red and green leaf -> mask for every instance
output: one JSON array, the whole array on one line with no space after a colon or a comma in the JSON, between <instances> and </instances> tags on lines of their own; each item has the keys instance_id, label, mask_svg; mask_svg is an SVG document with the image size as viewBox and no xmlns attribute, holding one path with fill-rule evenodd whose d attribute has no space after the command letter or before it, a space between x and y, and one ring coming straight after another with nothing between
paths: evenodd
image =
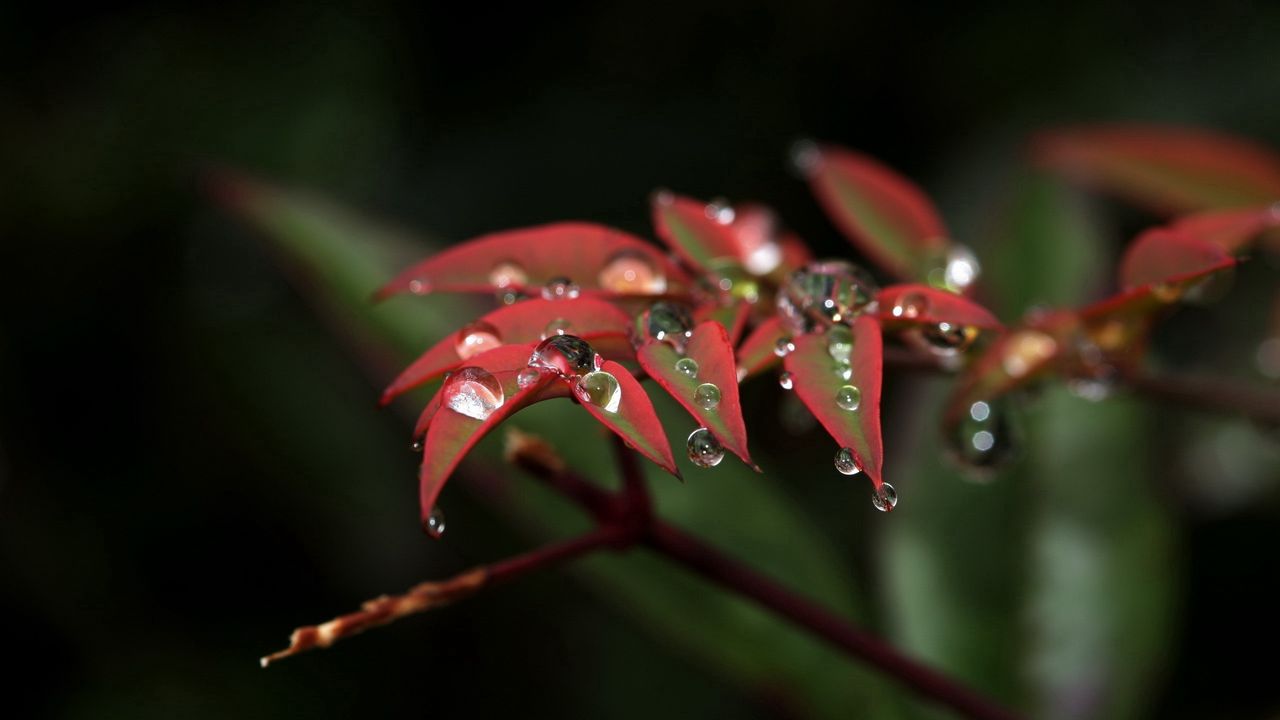
<instances>
[{"instance_id":1,"label":"red and green leaf","mask_svg":"<svg viewBox=\"0 0 1280 720\"><path fill-rule=\"evenodd\" d=\"M767 370L782 361L775 351L779 341L791 335L778 317L774 314L756 326L739 348L737 354L737 365L744 378Z\"/></svg>"},{"instance_id":2,"label":"red and green leaf","mask_svg":"<svg viewBox=\"0 0 1280 720\"><path fill-rule=\"evenodd\" d=\"M1267 204L1280 199L1280 156L1252 142L1201 130L1146 125L1116 125L1068 128L1044 134L1034 144L1033 154L1040 164L1101 191L1115 195L1160 214L1168 214Z\"/></svg>"},{"instance_id":3,"label":"red and green leaf","mask_svg":"<svg viewBox=\"0 0 1280 720\"><path fill-rule=\"evenodd\" d=\"M1172 230L1186 234L1217 245L1228 253L1237 254L1243 253L1258 236L1280 227L1280 204L1273 204L1267 207L1205 212L1180 217L1169 226Z\"/></svg>"},{"instance_id":4,"label":"red and green leaf","mask_svg":"<svg viewBox=\"0 0 1280 720\"><path fill-rule=\"evenodd\" d=\"M482 317L479 321L488 324L502 344L524 344L540 340L550 322L557 320L566 321L569 325L565 331L587 340L603 357L630 362L635 357L627 333L632 321L628 315L609 303L591 297L560 300L535 299L502 307ZM430 348L399 375L383 392L381 403L385 405L396 397L467 363L458 353L459 338L453 333Z\"/></svg>"},{"instance_id":5,"label":"red and green leaf","mask_svg":"<svg viewBox=\"0 0 1280 720\"><path fill-rule=\"evenodd\" d=\"M988 329L998 329L1002 326L990 312L980 305L957 294L921 284L899 284L883 288L877 295L877 315L883 324L889 326L900 324L931 324L944 323Z\"/></svg>"},{"instance_id":6,"label":"red and green leaf","mask_svg":"<svg viewBox=\"0 0 1280 720\"><path fill-rule=\"evenodd\" d=\"M672 474L680 477L668 439L651 401L643 387L625 367L613 361L606 361L600 369L615 376L621 389L621 399L617 412L611 412L590 403L582 404L595 418L618 435L641 454Z\"/></svg>"},{"instance_id":7,"label":"red and green leaf","mask_svg":"<svg viewBox=\"0 0 1280 720\"><path fill-rule=\"evenodd\" d=\"M923 279L949 243L947 230L932 202L920 188L889 168L865 155L844 149L824 146L806 170L812 189L821 204L836 225L859 249L889 272L904 280Z\"/></svg>"},{"instance_id":8,"label":"red and green leaf","mask_svg":"<svg viewBox=\"0 0 1280 720\"><path fill-rule=\"evenodd\" d=\"M1120 286L1127 291L1147 286L1157 293L1174 290L1173 286L1234 265L1236 259L1218 245L1190 234L1164 228L1155 228L1144 232L1128 247L1120 264Z\"/></svg>"},{"instance_id":9,"label":"red and green leaf","mask_svg":"<svg viewBox=\"0 0 1280 720\"><path fill-rule=\"evenodd\" d=\"M403 271L377 293L375 298L380 299L402 292L493 292L498 288L493 279L495 269L507 264L518 269L523 278L510 279L502 287L516 291L536 291L554 278L570 278L583 293L610 296L653 295L679 295L688 291L689 281L685 273L657 247L625 232L593 223L563 222L489 234L470 240L439 253ZM613 259L628 256L641 257L665 283L665 289L655 293L616 292L601 281L601 274Z\"/></svg>"},{"instance_id":10,"label":"red and green leaf","mask_svg":"<svg viewBox=\"0 0 1280 720\"><path fill-rule=\"evenodd\" d=\"M682 356L669 344L661 342L649 342L636 353L643 370L674 398L703 426L707 428L728 449L750 466L755 467L747 448L747 435L739 398L737 372L732 345L724 327L719 322L709 321L697 325L686 345L684 356L697 362L697 377L691 377L676 369L676 363ZM711 409L704 408L694 401L696 388L703 383L712 383L722 392L719 404Z\"/></svg>"},{"instance_id":11,"label":"red and green leaf","mask_svg":"<svg viewBox=\"0 0 1280 720\"><path fill-rule=\"evenodd\" d=\"M726 329L731 343L736 344L741 337L751 310L751 305L743 300L730 305L712 304L705 304L695 308L693 315L696 323L701 323L705 321L715 321Z\"/></svg>"},{"instance_id":12,"label":"red and green leaf","mask_svg":"<svg viewBox=\"0 0 1280 720\"><path fill-rule=\"evenodd\" d=\"M839 373L841 366L831 354L825 337L817 334L806 335L795 339L795 349L784 358L786 369L792 374L793 388L797 395L840 446L850 448L858 464L877 488L883 483L883 452L880 415L883 351L880 327L874 319L865 315L856 319L852 326L853 346L850 358L851 377L846 381ZM860 403L855 411L843 410L836 402L837 393L844 385L853 385L861 391Z\"/></svg>"},{"instance_id":13,"label":"red and green leaf","mask_svg":"<svg viewBox=\"0 0 1280 720\"><path fill-rule=\"evenodd\" d=\"M738 247L730 227L709 214L707 203L691 198L674 194L668 191L659 191L654 194L652 200L652 217L656 234L678 255L695 268L708 269L717 261L739 259Z\"/></svg>"}]
</instances>

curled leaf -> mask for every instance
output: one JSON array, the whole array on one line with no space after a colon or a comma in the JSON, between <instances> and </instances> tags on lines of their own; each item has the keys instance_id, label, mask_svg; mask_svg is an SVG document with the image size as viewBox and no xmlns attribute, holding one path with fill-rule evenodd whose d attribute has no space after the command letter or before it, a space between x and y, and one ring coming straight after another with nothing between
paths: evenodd
<instances>
[{"instance_id":1,"label":"curled leaf","mask_svg":"<svg viewBox=\"0 0 1280 720\"><path fill-rule=\"evenodd\" d=\"M601 367L602 371L610 373L617 379L622 397L615 413L594 404L583 402L583 406L599 421L618 435L637 451L672 474L680 477L667 437L650 399L642 386L625 367L613 361L606 361Z\"/></svg>"},{"instance_id":2,"label":"curled leaf","mask_svg":"<svg viewBox=\"0 0 1280 720\"><path fill-rule=\"evenodd\" d=\"M946 250L948 233L932 202L920 188L891 169L867 156L845 149L823 146L803 165L812 189L820 203L837 226L859 249L892 274L904 280L924 279Z\"/></svg>"},{"instance_id":3,"label":"curled leaf","mask_svg":"<svg viewBox=\"0 0 1280 720\"><path fill-rule=\"evenodd\" d=\"M739 398L737 374L732 344L724 327L719 322L710 321L698 324L686 345L683 357L669 343L649 342L637 352L638 360L648 375L652 378L731 451L750 466L754 466L747 449L747 436ZM719 395L718 403L711 407L699 402L697 391L704 383L716 387Z\"/></svg>"},{"instance_id":4,"label":"curled leaf","mask_svg":"<svg viewBox=\"0 0 1280 720\"><path fill-rule=\"evenodd\" d=\"M792 375L794 392L841 447L849 447L858 466L878 489L882 484L883 452L880 415L883 351L880 329L875 319L865 315L857 318L852 325L853 342L848 365L848 377L844 376L845 367L833 355L824 336L815 334L806 335L794 340L795 348L784 359L786 368ZM857 404L848 403L848 386L857 390Z\"/></svg>"},{"instance_id":5,"label":"curled leaf","mask_svg":"<svg viewBox=\"0 0 1280 720\"><path fill-rule=\"evenodd\" d=\"M878 316L884 325L905 324L931 324L944 323L988 329L1000 329L1000 323L990 312L980 305L957 294L921 284L899 284L883 288L877 295Z\"/></svg>"},{"instance_id":6,"label":"curled leaf","mask_svg":"<svg viewBox=\"0 0 1280 720\"><path fill-rule=\"evenodd\" d=\"M655 246L625 232L597 224L581 222L563 222L489 234L470 240L439 253L403 271L377 293L376 300L403 292L422 294L433 292L493 292L498 289L536 292L554 278L568 278L584 293L611 296L639 296L678 295L688 291L689 281L684 272Z\"/></svg>"},{"instance_id":7,"label":"curled leaf","mask_svg":"<svg viewBox=\"0 0 1280 720\"><path fill-rule=\"evenodd\" d=\"M738 371L743 378L762 372L781 361L776 351L779 341L790 336L790 332L784 326L781 320L776 315L772 315L755 327L739 348L737 354Z\"/></svg>"}]
</instances>

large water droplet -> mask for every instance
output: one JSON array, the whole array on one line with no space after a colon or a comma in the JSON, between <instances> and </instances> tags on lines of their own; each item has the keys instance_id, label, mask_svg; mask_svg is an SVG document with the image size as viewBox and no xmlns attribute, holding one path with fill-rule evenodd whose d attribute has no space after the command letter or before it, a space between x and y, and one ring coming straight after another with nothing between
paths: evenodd
<instances>
[{"instance_id":1,"label":"large water droplet","mask_svg":"<svg viewBox=\"0 0 1280 720\"><path fill-rule=\"evenodd\" d=\"M529 367L550 369L563 377L579 377L599 369L601 358L585 340L573 335L557 335L545 339L536 346L529 360Z\"/></svg>"},{"instance_id":2,"label":"large water droplet","mask_svg":"<svg viewBox=\"0 0 1280 720\"><path fill-rule=\"evenodd\" d=\"M665 292L667 285L665 276L648 256L636 250L622 250L611 257L600 272L598 280L601 287L612 292L628 294L660 294Z\"/></svg>"},{"instance_id":3,"label":"large water droplet","mask_svg":"<svg viewBox=\"0 0 1280 720\"><path fill-rule=\"evenodd\" d=\"M563 318L556 318L549 321L545 327L541 335L542 340L555 336L568 334L568 332L571 328L571 323L567 320Z\"/></svg>"},{"instance_id":4,"label":"large water droplet","mask_svg":"<svg viewBox=\"0 0 1280 720\"><path fill-rule=\"evenodd\" d=\"M523 267L514 261L503 261L496 264L490 271L489 280L492 285L498 288L521 287L527 285L528 277Z\"/></svg>"},{"instance_id":5,"label":"large water droplet","mask_svg":"<svg viewBox=\"0 0 1280 720\"><path fill-rule=\"evenodd\" d=\"M1057 342L1050 335L1038 330L1021 330L1009 337L1005 343L1001 360L1003 369L1011 377L1019 379L1053 357L1057 350Z\"/></svg>"},{"instance_id":6,"label":"large water droplet","mask_svg":"<svg viewBox=\"0 0 1280 720\"><path fill-rule=\"evenodd\" d=\"M943 356L952 356L964 351L971 346L978 334L978 328L945 322L934 325L927 325L921 328L922 337L928 348L935 354Z\"/></svg>"},{"instance_id":7,"label":"large water droplet","mask_svg":"<svg viewBox=\"0 0 1280 720\"><path fill-rule=\"evenodd\" d=\"M708 468L716 466L723 460L725 453L723 446L706 427L695 429L688 437L687 442L688 456L691 462L699 467Z\"/></svg>"},{"instance_id":8,"label":"large water droplet","mask_svg":"<svg viewBox=\"0 0 1280 720\"><path fill-rule=\"evenodd\" d=\"M874 491L872 498L874 507L881 512L892 512L898 503L898 495L895 488L890 483L882 483L881 487Z\"/></svg>"},{"instance_id":9,"label":"large water droplet","mask_svg":"<svg viewBox=\"0 0 1280 720\"><path fill-rule=\"evenodd\" d=\"M526 367L517 373L517 384L522 389L527 388L537 383L541 377L541 371L535 367Z\"/></svg>"},{"instance_id":10,"label":"large water droplet","mask_svg":"<svg viewBox=\"0 0 1280 720\"><path fill-rule=\"evenodd\" d=\"M834 459L834 465L837 471L845 475L854 475L861 472L861 467L858 465L852 449L848 447L842 447L837 452Z\"/></svg>"},{"instance_id":11,"label":"large water droplet","mask_svg":"<svg viewBox=\"0 0 1280 720\"><path fill-rule=\"evenodd\" d=\"M605 371L594 371L582 376L575 385L575 391L580 402L594 405L612 413L616 413L619 407L622 394L619 382L615 376Z\"/></svg>"},{"instance_id":12,"label":"large water droplet","mask_svg":"<svg viewBox=\"0 0 1280 720\"><path fill-rule=\"evenodd\" d=\"M580 288L571 280L565 277L557 277L548 281L541 291L542 298L549 300L574 299L580 296Z\"/></svg>"},{"instance_id":13,"label":"large water droplet","mask_svg":"<svg viewBox=\"0 0 1280 720\"><path fill-rule=\"evenodd\" d=\"M683 305L667 302L658 302L652 304L638 319L639 330L644 338L668 343L681 352L691 332L693 320L689 310Z\"/></svg>"},{"instance_id":14,"label":"large water droplet","mask_svg":"<svg viewBox=\"0 0 1280 720\"><path fill-rule=\"evenodd\" d=\"M778 381L782 389L787 390L791 390L794 385L794 377L792 373L788 371L784 371L779 376Z\"/></svg>"},{"instance_id":15,"label":"large water droplet","mask_svg":"<svg viewBox=\"0 0 1280 720\"><path fill-rule=\"evenodd\" d=\"M426 519L423 523L423 530L433 539L440 539L446 531L446 522L444 513L438 506L433 508Z\"/></svg>"},{"instance_id":16,"label":"large water droplet","mask_svg":"<svg viewBox=\"0 0 1280 720\"><path fill-rule=\"evenodd\" d=\"M894 318L914 319L925 315L928 311L929 303L927 297L921 293L915 292L907 292L898 297L891 311Z\"/></svg>"},{"instance_id":17,"label":"large water droplet","mask_svg":"<svg viewBox=\"0 0 1280 720\"><path fill-rule=\"evenodd\" d=\"M486 370L476 367L464 367L450 374L445 381L441 390L443 404L458 413L479 420L485 420L497 409L503 405L505 398L501 382L493 375Z\"/></svg>"},{"instance_id":18,"label":"large water droplet","mask_svg":"<svg viewBox=\"0 0 1280 720\"><path fill-rule=\"evenodd\" d=\"M858 387L851 385L845 385L837 390L835 398L837 406L846 411L852 412L857 410L860 406L862 396L862 392Z\"/></svg>"},{"instance_id":19,"label":"large water droplet","mask_svg":"<svg viewBox=\"0 0 1280 720\"><path fill-rule=\"evenodd\" d=\"M704 409L710 410L716 408L719 404L721 400L721 391L715 384L709 383L703 383L696 388L694 394L694 400L696 404Z\"/></svg>"},{"instance_id":20,"label":"large water droplet","mask_svg":"<svg viewBox=\"0 0 1280 720\"><path fill-rule=\"evenodd\" d=\"M827 347L829 354L836 363L849 364L854 342L852 331L848 326L841 324L831 325L826 334Z\"/></svg>"},{"instance_id":21,"label":"large water droplet","mask_svg":"<svg viewBox=\"0 0 1280 720\"><path fill-rule=\"evenodd\" d=\"M1010 421L1006 397L993 400L980 400L973 402L948 435L947 442L951 454L965 466L980 470L994 469L1012 457L1016 450L1016 441Z\"/></svg>"},{"instance_id":22,"label":"large water droplet","mask_svg":"<svg viewBox=\"0 0 1280 720\"><path fill-rule=\"evenodd\" d=\"M684 375L691 378L696 378L699 370L698 362L691 358L686 357L678 360L675 364L675 370Z\"/></svg>"},{"instance_id":23,"label":"large water droplet","mask_svg":"<svg viewBox=\"0 0 1280 720\"><path fill-rule=\"evenodd\" d=\"M461 359L466 360L481 353L501 346L501 338L498 330L490 323L481 320L470 323L459 330L456 336L455 351Z\"/></svg>"},{"instance_id":24,"label":"large water droplet","mask_svg":"<svg viewBox=\"0 0 1280 720\"><path fill-rule=\"evenodd\" d=\"M823 261L814 263L792 274L778 295L777 305L780 316L788 327L795 333L804 333L827 327L834 323L848 323L872 302L877 291L876 284L864 269L844 261Z\"/></svg>"},{"instance_id":25,"label":"large water droplet","mask_svg":"<svg viewBox=\"0 0 1280 720\"><path fill-rule=\"evenodd\" d=\"M781 337L775 342L774 353L777 357L784 357L795 350L795 346L790 337Z\"/></svg>"}]
</instances>

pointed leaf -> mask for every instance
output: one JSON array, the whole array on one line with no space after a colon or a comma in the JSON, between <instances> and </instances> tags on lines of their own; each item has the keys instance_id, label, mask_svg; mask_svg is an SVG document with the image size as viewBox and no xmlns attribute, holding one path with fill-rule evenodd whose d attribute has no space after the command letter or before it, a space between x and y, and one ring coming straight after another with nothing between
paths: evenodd
<instances>
[{"instance_id":1,"label":"pointed leaf","mask_svg":"<svg viewBox=\"0 0 1280 720\"><path fill-rule=\"evenodd\" d=\"M540 340L546 331L548 324L556 319L568 322L566 331L589 341L597 351L606 357L626 362L633 358L633 350L627 334L632 321L628 315L609 303L597 299L578 298L569 300L552 300L534 299L502 307L480 318L478 322L486 323L500 344L523 344ZM466 363L458 352L461 329L439 341L404 370L383 392L381 403L385 405L397 396L434 379Z\"/></svg>"},{"instance_id":2,"label":"pointed leaf","mask_svg":"<svg viewBox=\"0 0 1280 720\"><path fill-rule=\"evenodd\" d=\"M747 435L739 398L737 374L732 345L723 326L713 320L698 325L687 343L684 356L697 362L696 378L676 370L676 363L682 356L669 344L661 342L650 342L637 351L637 358L648 375L652 378L731 451L749 465L755 467L747 449ZM695 390L704 383L714 384L721 392L720 402L712 409L705 409L695 401Z\"/></svg>"},{"instance_id":3,"label":"pointed leaf","mask_svg":"<svg viewBox=\"0 0 1280 720\"><path fill-rule=\"evenodd\" d=\"M1273 204L1263 208L1203 212L1179 218L1169 226L1171 230L1189 235L1214 244L1231 254L1240 254L1261 234L1271 229L1280 227L1280 204Z\"/></svg>"},{"instance_id":4,"label":"pointed leaf","mask_svg":"<svg viewBox=\"0 0 1280 720\"><path fill-rule=\"evenodd\" d=\"M724 305L708 304L700 306L694 310L693 315L696 322L701 323L709 320L717 322L726 329L731 343L736 344L741 337L752 306L743 300L730 305Z\"/></svg>"},{"instance_id":5,"label":"pointed leaf","mask_svg":"<svg viewBox=\"0 0 1280 720\"><path fill-rule=\"evenodd\" d=\"M643 387L625 367L613 361L606 361L601 367L602 371L612 374L618 381L621 391L621 399L617 412L611 412L591 403L582 403L583 407L604 425L613 431L644 456L674 475L680 477L665 431L648 396Z\"/></svg>"},{"instance_id":6,"label":"pointed leaf","mask_svg":"<svg viewBox=\"0 0 1280 720\"><path fill-rule=\"evenodd\" d=\"M883 483L882 467L883 459L880 412L883 352L880 327L873 318L863 315L853 322L853 349L850 357L851 377L846 381L839 373L840 367L829 351L825 336L813 334L803 336L794 340L795 348L784 359L786 368L792 375L794 391L839 445L851 449L859 466L878 489ZM848 411L837 405L836 395L844 385L856 386L862 393L856 410Z\"/></svg>"},{"instance_id":7,"label":"pointed leaf","mask_svg":"<svg viewBox=\"0 0 1280 720\"><path fill-rule=\"evenodd\" d=\"M656 234L675 252L689 264L699 269L708 269L718 261L739 259L738 247L729 224L721 222L709 212L707 203L688 197L676 195L668 191L659 191L652 197L652 219Z\"/></svg>"},{"instance_id":8,"label":"pointed leaf","mask_svg":"<svg viewBox=\"0 0 1280 720\"><path fill-rule=\"evenodd\" d=\"M790 336L789 332L775 314L762 322L750 333L737 352L737 364L742 378L760 373L782 361L775 351L779 341Z\"/></svg>"},{"instance_id":9,"label":"pointed leaf","mask_svg":"<svg viewBox=\"0 0 1280 720\"><path fill-rule=\"evenodd\" d=\"M1280 157L1265 148L1248 141L1195 129L1137 125L1118 125L1061 129L1041 136L1033 146L1037 162L1102 191L1116 195L1161 214L1266 204L1280 199Z\"/></svg>"},{"instance_id":10,"label":"pointed leaf","mask_svg":"<svg viewBox=\"0 0 1280 720\"><path fill-rule=\"evenodd\" d=\"M689 284L686 274L653 245L622 231L593 223L563 222L489 234L470 240L439 253L403 271L376 294L378 300L400 292L494 292L501 284L510 289L536 292L551 279L565 277L576 283L584 294L599 294L608 296L677 295L687 291ZM628 256L641 259L660 282L654 281L651 291L627 287L625 282L604 272L613 260ZM501 278L494 277L495 269L505 265L513 269Z\"/></svg>"},{"instance_id":11,"label":"pointed leaf","mask_svg":"<svg viewBox=\"0 0 1280 720\"><path fill-rule=\"evenodd\" d=\"M825 145L805 167L813 192L836 226L865 254L889 272L904 280L923 279L948 245L948 233L932 202L922 190L896 172L864 154Z\"/></svg>"},{"instance_id":12,"label":"pointed leaf","mask_svg":"<svg viewBox=\"0 0 1280 720\"><path fill-rule=\"evenodd\" d=\"M953 389L943 415L944 432L949 433L970 411L971 406L977 402L993 402L1005 394L1039 380L1055 369L1059 360L1069 349L1066 340L1080 323L1078 317L1070 311L1061 311L1039 318L1034 326L1016 328L998 337L966 367Z\"/></svg>"},{"instance_id":13,"label":"pointed leaf","mask_svg":"<svg viewBox=\"0 0 1280 720\"><path fill-rule=\"evenodd\" d=\"M1220 246L1188 234L1163 228L1155 228L1142 233L1127 249L1120 266L1120 283L1122 288L1129 290L1143 286L1165 285L1201 276L1233 265L1236 261Z\"/></svg>"},{"instance_id":14,"label":"pointed leaf","mask_svg":"<svg viewBox=\"0 0 1280 720\"><path fill-rule=\"evenodd\" d=\"M878 316L883 324L890 325L899 323L916 324L934 324L946 322L951 324L989 329L1000 329L1000 323L988 310L974 302L954 293L921 284L899 284L883 288L877 295Z\"/></svg>"}]
</instances>

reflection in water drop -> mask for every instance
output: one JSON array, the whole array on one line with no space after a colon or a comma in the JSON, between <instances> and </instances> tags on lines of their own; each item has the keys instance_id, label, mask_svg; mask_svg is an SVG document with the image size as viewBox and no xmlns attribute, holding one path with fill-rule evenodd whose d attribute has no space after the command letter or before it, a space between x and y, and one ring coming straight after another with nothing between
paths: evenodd
<instances>
[{"instance_id":1,"label":"reflection in water drop","mask_svg":"<svg viewBox=\"0 0 1280 720\"><path fill-rule=\"evenodd\" d=\"M444 512L437 506L432 509L427 518L423 523L424 531L433 539L440 539L446 531L446 524Z\"/></svg>"},{"instance_id":2,"label":"reflection in water drop","mask_svg":"<svg viewBox=\"0 0 1280 720\"><path fill-rule=\"evenodd\" d=\"M795 350L795 346L790 337L780 337L775 343L774 354L779 357L784 357Z\"/></svg>"},{"instance_id":3,"label":"reflection in water drop","mask_svg":"<svg viewBox=\"0 0 1280 720\"><path fill-rule=\"evenodd\" d=\"M483 421L504 404L505 398L501 382L493 375L486 370L476 367L464 367L449 375L441 388L442 404L452 410L468 417Z\"/></svg>"},{"instance_id":4,"label":"reflection in water drop","mask_svg":"<svg viewBox=\"0 0 1280 720\"><path fill-rule=\"evenodd\" d=\"M784 371L779 376L778 380L781 387L785 390L791 390L794 385L794 378L792 373L788 371Z\"/></svg>"},{"instance_id":5,"label":"reflection in water drop","mask_svg":"<svg viewBox=\"0 0 1280 720\"><path fill-rule=\"evenodd\" d=\"M837 452L834 459L834 465L837 471L845 475L854 475L861 472L861 467L858 465L852 449L847 447L842 447Z\"/></svg>"},{"instance_id":6,"label":"reflection in water drop","mask_svg":"<svg viewBox=\"0 0 1280 720\"><path fill-rule=\"evenodd\" d=\"M550 369L563 377L580 377L588 373L599 369L602 359L586 341L574 335L557 335L545 339L536 346L528 363L530 367Z\"/></svg>"},{"instance_id":7,"label":"reflection in water drop","mask_svg":"<svg viewBox=\"0 0 1280 720\"><path fill-rule=\"evenodd\" d=\"M847 325L837 324L830 327L826 333L827 348L830 356L839 364L849 364L854 342L852 331Z\"/></svg>"},{"instance_id":8,"label":"reflection in water drop","mask_svg":"<svg viewBox=\"0 0 1280 720\"><path fill-rule=\"evenodd\" d=\"M527 285L528 277L522 266L513 261L503 261L496 264L490 271L489 280L494 287L499 288L521 287Z\"/></svg>"},{"instance_id":9,"label":"reflection in water drop","mask_svg":"<svg viewBox=\"0 0 1280 720\"><path fill-rule=\"evenodd\" d=\"M843 410L851 412L859 409L861 400L862 393L858 387L851 385L845 385L836 391L836 404Z\"/></svg>"},{"instance_id":10,"label":"reflection in water drop","mask_svg":"<svg viewBox=\"0 0 1280 720\"><path fill-rule=\"evenodd\" d=\"M784 323L793 333L804 333L828 327L834 323L849 323L873 301L878 288L867 272L854 264L843 261L814 262L791 275L777 296L777 308Z\"/></svg>"},{"instance_id":11,"label":"reflection in water drop","mask_svg":"<svg viewBox=\"0 0 1280 720\"><path fill-rule=\"evenodd\" d=\"M944 322L933 325L926 325L921 330L923 338L929 348L935 355L946 356L951 356L962 352L971 346L978 333L977 328Z\"/></svg>"},{"instance_id":12,"label":"reflection in water drop","mask_svg":"<svg viewBox=\"0 0 1280 720\"><path fill-rule=\"evenodd\" d=\"M548 322L541 335L540 339L544 340L550 337L567 334L571 327L571 323L567 320L563 318L555 318Z\"/></svg>"},{"instance_id":13,"label":"reflection in water drop","mask_svg":"<svg viewBox=\"0 0 1280 720\"><path fill-rule=\"evenodd\" d=\"M490 323L481 320L470 323L458 331L455 342L455 351L461 359L466 360L481 353L501 346L501 338L498 330Z\"/></svg>"},{"instance_id":14,"label":"reflection in water drop","mask_svg":"<svg viewBox=\"0 0 1280 720\"><path fill-rule=\"evenodd\" d=\"M638 318L639 330L644 338L668 343L682 353L693 326L692 317L688 309L681 304L662 301L654 303Z\"/></svg>"},{"instance_id":15,"label":"reflection in water drop","mask_svg":"<svg viewBox=\"0 0 1280 720\"><path fill-rule=\"evenodd\" d=\"M928 311L928 298L919 292L908 292L901 295L896 301L891 312L895 318L914 319L925 315Z\"/></svg>"},{"instance_id":16,"label":"reflection in water drop","mask_svg":"<svg viewBox=\"0 0 1280 720\"><path fill-rule=\"evenodd\" d=\"M876 509L882 512L891 512L896 506L898 502L898 496L895 488L890 483L883 483L880 488L874 491L872 499Z\"/></svg>"},{"instance_id":17,"label":"reflection in water drop","mask_svg":"<svg viewBox=\"0 0 1280 720\"><path fill-rule=\"evenodd\" d=\"M542 289L541 294L543 298L549 300L572 299L579 297L580 293L579 287L568 278L564 277L550 279Z\"/></svg>"},{"instance_id":18,"label":"reflection in water drop","mask_svg":"<svg viewBox=\"0 0 1280 720\"><path fill-rule=\"evenodd\" d=\"M541 377L541 373L538 368L532 367L527 367L519 371L517 378L517 384L522 389L527 388L537 383Z\"/></svg>"},{"instance_id":19,"label":"reflection in water drop","mask_svg":"<svg viewBox=\"0 0 1280 720\"><path fill-rule=\"evenodd\" d=\"M697 361L691 358L686 357L678 360L675 364L675 370L680 373L690 378L696 378L698 374L699 368Z\"/></svg>"},{"instance_id":20,"label":"reflection in water drop","mask_svg":"<svg viewBox=\"0 0 1280 720\"><path fill-rule=\"evenodd\" d=\"M611 413L617 413L622 395L619 382L615 376L605 371L594 371L582 376L577 382L574 389L580 402L597 406Z\"/></svg>"},{"instance_id":21,"label":"reflection in water drop","mask_svg":"<svg viewBox=\"0 0 1280 720\"><path fill-rule=\"evenodd\" d=\"M725 453L724 449L719 440L715 438L707 428L703 427L695 430L687 437L687 450L690 461L698 467L707 468L716 466L723 460Z\"/></svg>"},{"instance_id":22,"label":"reflection in water drop","mask_svg":"<svg viewBox=\"0 0 1280 720\"><path fill-rule=\"evenodd\" d=\"M703 383L696 388L694 394L694 400L696 404L704 409L710 410L716 408L719 404L721 400L721 391L715 384L709 383Z\"/></svg>"}]
</instances>

